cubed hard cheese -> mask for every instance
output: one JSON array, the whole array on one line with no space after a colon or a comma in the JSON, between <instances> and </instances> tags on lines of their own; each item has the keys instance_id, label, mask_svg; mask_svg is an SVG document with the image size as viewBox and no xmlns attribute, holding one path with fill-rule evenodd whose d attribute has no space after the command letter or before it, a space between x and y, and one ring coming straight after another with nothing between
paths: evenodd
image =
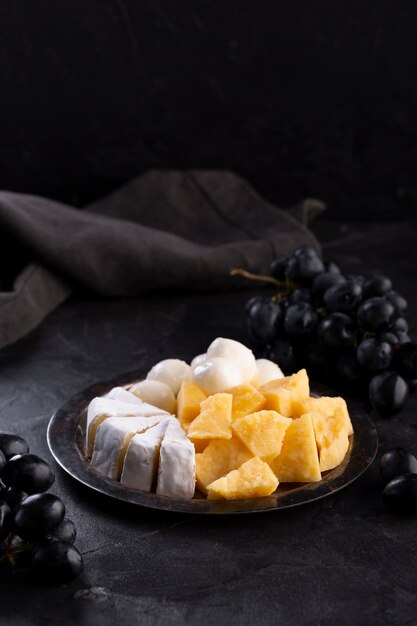
<instances>
[{"instance_id":1,"label":"cubed hard cheese","mask_svg":"<svg viewBox=\"0 0 417 626\"><path fill-rule=\"evenodd\" d=\"M318 454L312 419L311 415L305 415L292 421L286 432L280 454L270 463L271 468L281 483L286 482L316 482L321 480L321 474Z\"/></svg>"},{"instance_id":2,"label":"cubed hard cheese","mask_svg":"<svg viewBox=\"0 0 417 626\"><path fill-rule=\"evenodd\" d=\"M237 469L253 456L250 452L236 437L228 440L212 440L202 453L196 455L196 473L197 487L202 493L206 494L208 485L233 470Z\"/></svg>"},{"instance_id":3,"label":"cubed hard cheese","mask_svg":"<svg viewBox=\"0 0 417 626\"><path fill-rule=\"evenodd\" d=\"M278 480L270 468L269 465L257 457L254 457L247 461L236 470L232 471L225 476L215 481L208 486L208 499L224 499L228 500L239 499L247 499L267 496L274 492L278 485Z\"/></svg>"},{"instance_id":4,"label":"cubed hard cheese","mask_svg":"<svg viewBox=\"0 0 417 626\"><path fill-rule=\"evenodd\" d=\"M234 433L253 454L266 461L270 461L280 453L286 430L290 425L292 420L281 415L274 411L263 410L240 418L236 420L232 423L232 429Z\"/></svg>"},{"instance_id":5,"label":"cubed hard cheese","mask_svg":"<svg viewBox=\"0 0 417 626\"><path fill-rule=\"evenodd\" d=\"M311 412L319 413L324 417L329 417L334 416L336 409L339 413L338 419L342 421L347 435L351 435L353 433L353 429L345 400L340 397L332 397L322 396L318 398L311 397L303 401L304 413Z\"/></svg>"},{"instance_id":6,"label":"cubed hard cheese","mask_svg":"<svg viewBox=\"0 0 417 626\"><path fill-rule=\"evenodd\" d=\"M197 385L189 381L183 381L177 398L177 418L184 429L187 430L189 425L200 413L200 404L207 398L207 394Z\"/></svg>"},{"instance_id":7,"label":"cubed hard cheese","mask_svg":"<svg viewBox=\"0 0 417 626\"><path fill-rule=\"evenodd\" d=\"M294 416L294 394L286 389L276 388L277 389L272 388L270 389L262 388L262 393L265 399L265 404L264 409L276 411L282 416L290 418Z\"/></svg>"},{"instance_id":8,"label":"cubed hard cheese","mask_svg":"<svg viewBox=\"0 0 417 626\"><path fill-rule=\"evenodd\" d=\"M294 393L296 398L308 398L310 393L308 376L306 370L303 369L290 376L270 381L260 388L261 392L264 388L268 390L275 389L286 389L289 391Z\"/></svg>"},{"instance_id":9,"label":"cubed hard cheese","mask_svg":"<svg viewBox=\"0 0 417 626\"><path fill-rule=\"evenodd\" d=\"M232 412L232 421L249 414L262 409L266 402L264 397L256 388L251 385L241 385L229 390L233 397Z\"/></svg>"},{"instance_id":10,"label":"cubed hard cheese","mask_svg":"<svg viewBox=\"0 0 417 626\"><path fill-rule=\"evenodd\" d=\"M293 375L279 379L270 381L260 388L261 393L265 396L266 402L265 408L278 411L282 416L295 418L306 412L302 403L309 397L309 381L306 370L302 369Z\"/></svg>"},{"instance_id":11,"label":"cubed hard cheese","mask_svg":"<svg viewBox=\"0 0 417 626\"><path fill-rule=\"evenodd\" d=\"M349 441L347 432L345 415L342 409L336 408L333 415L326 417L316 411L306 415L311 415L317 444L319 452L320 466L321 471L326 471L337 467L343 460L349 447Z\"/></svg>"},{"instance_id":12,"label":"cubed hard cheese","mask_svg":"<svg viewBox=\"0 0 417 626\"><path fill-rule=\"evenodd\" d=\"M220 393L210 396L201 403L201 412L191 423L188 430L188 437L193 440L200 439L209 439L213 438L230 439L232 435L231 429L232 395L227 393Z\"/></svg>"}]
</instances>

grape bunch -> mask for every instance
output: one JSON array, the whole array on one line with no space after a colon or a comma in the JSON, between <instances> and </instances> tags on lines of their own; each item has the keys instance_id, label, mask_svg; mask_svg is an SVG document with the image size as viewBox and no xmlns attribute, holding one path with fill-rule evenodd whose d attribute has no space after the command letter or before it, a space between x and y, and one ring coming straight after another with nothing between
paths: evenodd
<instances>
[{"instance_id":1,"label":"grape bunch","mask_svg":"<svg viewBox=\"0 0 417 626\"><path fill-rule=\"evenodd\" d=\"M65 505L57 496L47 492L54 482L55 477L48 463L36 455L30 454L28 445L22 437L9 433L0 433L0 548L3 544L3 553L0 557L0 561L8 562L15 567L22 561L26 567L33 568L37 575L45 579L60 581L68 581L80 574L83 568L83 560L81 554L73 544L76 537L76 529L74 523L65 517Z\"/></svg>"},{"instance_id":2,"label":"grape bunch","mask_svg":"<svg viewBox=\"0 0 417 626\"><path fill-rule=\"evenodd\" d=\"M394 290L390 278L380 275L368 277L357 275L343 275L336 263L323 261L313 248L307 245L295 250L292 256L280 256L272 262L269 276L256 276L240 270L234 272L259 280L264 280L277 286L274 295L253 297L247 302L246 309L250 338L260 354L277 362L285 372L290 373L301 367L307 367L319 380L353 386L359 391L367 390L373 407L383 416L388 417L400 411L406 403L410 391L414 391L417 385L417 344L412 343L408 334L407 303L404 297Z\"/></svg>"}]
</instances>

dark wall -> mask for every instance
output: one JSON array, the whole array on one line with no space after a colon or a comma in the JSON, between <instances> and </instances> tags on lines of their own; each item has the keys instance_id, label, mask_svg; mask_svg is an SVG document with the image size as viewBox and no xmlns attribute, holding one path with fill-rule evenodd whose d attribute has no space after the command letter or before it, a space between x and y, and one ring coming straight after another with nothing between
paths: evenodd
<instances>
[{"instance_id":1,"label":"dark wall","mask_svg":"<svg viewBox=\"0 0 417 626\"><path fill-rule=\"evenodd\" d=\"M417 3L409 1L357 0L353 2L278 0L269 2L189 0L89 0L18 2L0 0L0 187L49 195L80 206L150 167L200 167L229 168L248 178L262 193L280 203L290 203L306 195L319 197L329 202L333 214L380 215L412 215L417 207Z\"/></svg>"}]
</instances>

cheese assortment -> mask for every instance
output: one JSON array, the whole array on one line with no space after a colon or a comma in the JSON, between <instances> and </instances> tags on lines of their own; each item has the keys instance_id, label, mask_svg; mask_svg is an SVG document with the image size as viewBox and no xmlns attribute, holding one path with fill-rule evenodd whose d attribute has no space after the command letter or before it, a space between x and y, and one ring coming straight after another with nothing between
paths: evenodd
<instances>
[{"instance_id":1,"label":"cheese assortment","mask_svg":"<svg viewBox=\"0 0 417 626\"><path fill-rule=\"evenodd\" d=\"M209 499L247 499L271 495L281 483L308 483L321 481L323 472L336 468L343 460L348 450L353 429L345 401L341 397L311 397L307 373L304 369L286 378L277 364L265 359L257 359L245 345L230 339L216 338L204 354L197 355L189 365L178 359L167 359L153 366L145 378L127 388L115 387L103 397L93 399L88 407L86 429L86 455L96 470L130 488L173 498L189 499L195 495L195 489Z\"/></svg>"}]
</instances>

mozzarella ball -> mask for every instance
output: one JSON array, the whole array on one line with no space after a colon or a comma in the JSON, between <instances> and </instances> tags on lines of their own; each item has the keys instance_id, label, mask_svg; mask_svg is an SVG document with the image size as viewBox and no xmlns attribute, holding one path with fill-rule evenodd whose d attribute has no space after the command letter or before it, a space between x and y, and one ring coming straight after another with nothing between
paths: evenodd
<instances>
[{"instance_id":1,"label":"mozzarella ball","mask_svg":"<svg viewBox=\"0 0 417 626\"><path fill-rule=\"evenodd\" d=\"M201 362L194 370L192 376L192 381L196 383L203 390L210 395L228 391L232 388L244 383L244 378L241 370L235 364L224 358L218 357L214 357Z\"/></svg>"},{"instance_id":2,"label":"mozzarella ball","mask_svg":"<svg viewBox=\"0 0 417 626\"><path fill-rule=\"evenodd\" d=\"M132 394L144 402L148 403L166 411L169 413L175 413L176 405L176 398L171 388L164 383L154 380L144 380L132 386L130 390Z\"/></svg>"},{"instance_id":3,"label":"mozzarella ball","mask_svg":"<svg viewBox=\"0 0 417 626\"><path fill-rule=\"evenodd\" d=\"M256 371L256 362L252 351L241 343L234 340L223 338L216 338L210 345L207 351L207 358L211 359L215 357L225 358L241 369L243 376L243 383L249 383L254 378Z\"/></svg>"},{"instance_id":4,"label":"mozzarella ball","mask_svg":"<svg viewBox=\"0 0 417 626\"><path fill-rule=\"evenodd\" d=\"M186 362L178 359L166 359L154 365L147 375L147 380L153 380L164 383L169 386L174 394L177 395L180 389L183 380L189 380L191 373L191 368Z\"/></svg>"},{"instance_id":5,"label":"mozzarella ball","mask_svg":"<svg viewBox=\"0 0 417 626\"><path fill-rule=\"evenodd\" d=\"M272 380L280 379L284 377L283 373L277 364L267 359L257 359L256 362L256 373L254 379L252 380L252 384L257 387L263 385Z\"/></svg>"},{"instance_id":6,"label":"mozzarella ball","mask_svg":"<svg viewBox=\"0 0 417 626\"><path fill-rule=\"evenodd\" d=\"M207 359L207 357L206 353L204 353L196 356L191 362L191 369L194 370L199 364Z\"/></svg>"}]
</instances>

